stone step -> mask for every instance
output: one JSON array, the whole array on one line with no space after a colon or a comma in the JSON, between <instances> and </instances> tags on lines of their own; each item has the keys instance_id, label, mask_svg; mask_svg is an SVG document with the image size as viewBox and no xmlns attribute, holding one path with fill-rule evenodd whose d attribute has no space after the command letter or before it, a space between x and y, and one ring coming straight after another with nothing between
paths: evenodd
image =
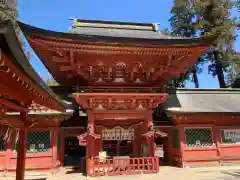
<instances>
[{"instance_id":1,"label":"stone step","mask_svg":"<svg viewBox=\"0 0 240 180\"><path fill-rule=\"evenodd\" d=\"M23 179L27 180L31 180L38 179L38 180L42 179L46 179L48 178L50 174L48 173L34 172L27 172L29 173L25 173L25 178ZM7 174L6 177L13 178L15 177L15 173L11 174Z\"/></svg>"}]
</instances>

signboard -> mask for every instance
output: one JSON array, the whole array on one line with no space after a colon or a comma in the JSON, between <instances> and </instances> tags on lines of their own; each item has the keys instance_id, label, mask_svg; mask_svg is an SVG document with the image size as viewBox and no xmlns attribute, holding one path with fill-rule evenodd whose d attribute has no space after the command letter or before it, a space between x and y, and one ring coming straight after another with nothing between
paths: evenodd
<instances>
[{"instance_id":1,"label":"signboard","mask_svg":"<svg viewBox=\"0 0 240 180\"><path fill-rule=\"evenodd\" d=\"M112 129L103 129L102 132L102 140L134 140L134 130L133 128L125 129L120 127L116 127Z\"/></svg>"},{"instance_id":2,"label":"signboard","mask_svg":"<svg viewBox=\"0 0 240 180\"><path fill-rule=\"evenodd\" d=\"M229 141L233 143L240 143L240 129L226 129L222 130L224 137L222 137L222 141L225 142L225 141L229 142Z\"/></svg>"}]
</instances>

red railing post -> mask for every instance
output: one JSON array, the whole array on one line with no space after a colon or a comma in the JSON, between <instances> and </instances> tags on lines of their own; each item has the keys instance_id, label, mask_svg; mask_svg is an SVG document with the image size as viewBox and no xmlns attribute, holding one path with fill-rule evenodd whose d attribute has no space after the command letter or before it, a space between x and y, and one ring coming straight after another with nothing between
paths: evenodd
<instances>
[{"instance_id":1,"label":"red railing post","mask_svg":"<svg viewBox=\"0 0 240 180\"><path fill-rule=\"evenodd\" d=\"M93 161L89 163L91 168L87 171L90 176L98 176L112 174L112 175L129 174L149 173L159 172L159 161L158 157L144 157L140 158L112 158L108 159L108 157L105 162L100 162L98 158L90 159L88 160Z\"/></svg>"}]
</instances>

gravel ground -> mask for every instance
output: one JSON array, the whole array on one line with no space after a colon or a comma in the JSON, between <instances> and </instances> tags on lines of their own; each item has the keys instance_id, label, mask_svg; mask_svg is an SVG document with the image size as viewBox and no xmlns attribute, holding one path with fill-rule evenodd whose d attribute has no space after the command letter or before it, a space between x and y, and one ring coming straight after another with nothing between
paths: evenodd
<instances>
[{"instance_id":1,"label":"gravel ground","mask_svg":"<svg viewBox=\"0 0 240 180\"><path fill-rule=\"evenodd\" d=\"M112 180L114 177L114 180L121 180L124 178L128 178L132 180L157 180L161 179L174 180L178 179L191 180L240 180L240 166L226 166L224 167L216 167L194 168L186 168L184 169L172 167L162 167L160 168L160 172L158 174L142 175L141 174L137 175L123 175L113 176L89 177L85 177L80 174L81 173L66 174L62 172L57 174L53 176L48 176L47 178L43 176L27 176L26 179L29 180L33 179L36 180ZM16 178L12 177L0 177L0 180L13 180Z\"/></svg>"}]
</instances>

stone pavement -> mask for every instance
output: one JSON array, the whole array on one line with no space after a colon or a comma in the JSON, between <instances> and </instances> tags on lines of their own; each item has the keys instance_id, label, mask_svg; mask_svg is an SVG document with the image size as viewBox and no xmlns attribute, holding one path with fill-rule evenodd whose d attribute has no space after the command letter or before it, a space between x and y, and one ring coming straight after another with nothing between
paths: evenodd
<instances>
[{"instance_id":1,"label":"stone pavement","mask_svg":"<svg viewBox=\"0 0 240 180\"><path fill-rule=\"evenodd\" d=\"M113 176L89 177L85 177L78 173L68 174L57 174L53 176L49 176L48 178L44 177L41 178L40 176L35 178L31 177L26 177L27 180L33 179L38 180L113 180L111 179L118 180L123 180L123 178L128 178L132 180L158 180L162 179L167 180L218 180L240 180L240 166L224 166L220 167L212 167L196 168L192 168L184 169L173 167L161 167L159 174L141 175L142 174L136 175L125 175ZM14 178L12 177L0 177L0 180L14 180Z\"/></svg>"}]
</instances>

